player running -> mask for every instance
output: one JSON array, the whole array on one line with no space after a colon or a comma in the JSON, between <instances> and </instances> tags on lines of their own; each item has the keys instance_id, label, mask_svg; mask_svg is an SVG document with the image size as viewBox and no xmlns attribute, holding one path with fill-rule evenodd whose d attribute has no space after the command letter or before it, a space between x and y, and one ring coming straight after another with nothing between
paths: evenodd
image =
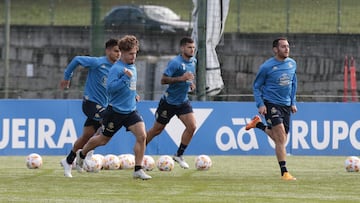
<instances>
[{"instance_id":1,"label":"player running","mask_svg":"<svg viewBox=\"0 0 360 203\"><path fill-rule=\"evenodd\" d=\"M165 70L161 79L161 84L168 84L168 87L161 99L160 99L158 107L155 114L156 120L154 123L152 128L147 131L147 143L148 145L153 138L161 133L174 115L178 116L178 117L185 126L185 129L182 135L181 142L176 153L172 158L183 168L188 170L189 166L185 161L183 157L183 153L191 141L192 138L196 129L196 122L192 107L189 100L188 95L189 90L192 91L195 89L194 79L196 62L197 62L195 56L194 58L195 48L194 40L188 37L181 38L180 44L181 54L172 59Z\"/></svg>"},{"instance_id":2,"label":"player running","mask_svg":"<svg viewBox=\"0 0 360 203\"><path fill-rule=\"evenodd\" d=\"M256 115L251 122L246 125L246 130L256 127L264 131L275 143L275 151L281 172L281 179L286 180L297 180L288 171L286 165L286 150L285 146L290 125L290 114L297 112L296 101L297 80L296 75L296 70L297 66L295 60L289 57L290 50L288 40L285 38L279 38L273 41L273 51L275 55L261 65L253 84L254 97L258 108L258 113L266 118L267 125L262 124L260 117Z\"/></svg>"},{"instance_id":3,"label":"player running","mask_svg":"<svg viewBox=\"0 0 360 203\"><path fill-rule=\"evenodd\" d=\"M101 122L104 111L108 104L108 97L106 91L106 86L107 76L111 67L120 57L120 51L118 45L118 40L114 39L109 39L105 44L105 56L98 57L82 56L78 56L74 57L67 67L64 73L64 78L61 82L60 85L62 89L70 87L70 81L74 71L80 65L83 67L88 69L88 73L85 85L84 96L83 94L82 110L87 118L84 124L83 133L75 142L71 151L65 159L61 160L61 164L64 168L64 177L72 177L71 171L72 169L72 164L76 156L77 150L81 149L85 144L96 132L101 125ZM79 167L78 171L83 171Z\"/></svg>"}]
</instances>

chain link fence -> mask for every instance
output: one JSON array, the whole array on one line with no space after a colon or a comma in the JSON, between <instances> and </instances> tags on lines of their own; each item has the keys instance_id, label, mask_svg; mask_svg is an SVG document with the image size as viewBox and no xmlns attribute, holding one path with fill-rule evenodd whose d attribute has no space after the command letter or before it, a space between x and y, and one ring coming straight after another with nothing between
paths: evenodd
<instances>
[{"instance_id":1,"label":"chain link fence","mask_svg":"<svg viewBox=\"0 0 360 203\"><path fill-rule=\"evenodd\" d=\"M225 28L225 33L236 33L240 34L255 33L268 33L291 34L297 33L314 34L360 34L359 24L360 14L360 1L356 0L238 0L231 0ZM43 27L53 27L64 26L83 27L82 31L84 36L90 33L91 22L94 14L92 6L97 2L97 16L101 22L110 10L115 7L126 4L141 5L161 5L169 8L181 17L183 21L191 22L191 18L193 7L193 0L172 1L166 0L100 0L95 1L83 0L35 0L31 1L25 0L0 0L0 27L3 27L8 19L11 26L16 27L36 26ZM75 95L81 95L86 73L82 71L78 81L79 87L68 91L78 91L78 94L73 94L72 92L62 93L57 86L47 86L47 90L53 93L43 94L39 84L39 89L26 90L26 87L18 85L16 81L21 79L10 79L10 88L14 95L21 95L25 91L33 91L32 97L36 98L47 97L51 94L55 94L57 98L70 97L76 97ZM11 58L11 69L10 78L20 74L20 64L19 60L27 60L21 53L19 48L13 49L10 54L18 54ZM54 60L58 61L61 66L57 67L57 72L63 71L67 62L76 54L91 54L82 51L85 47L82 49L63 49L68 52L69 57L60 57ZM2 48L4 44L4 34L0 32L0 85L3 86L4 66L4 49ZM312 101L316 98L324 98L323 100L329 101L329 96L334 98L335 101L342 97L341 93L338 95L298 95L305 101ZM53 51L39 48L33 52L38 60L44 61L49 60L48 66L54 66L47 57L47 52ZM10 20L5 15L5 2L10 1ZM21 46L22 39L16 39L16 36L12 36L12 43ZM221 99L239 96L230 94L226 95L222 92ZM252 99L252 95L244 94L243 97ZM37 63L28 59L27 63ZM233 83L233 81L224 81L225 84L229 83ZM0 93L4 91L1 87ZM169 52L174 50L169 48ZM251 91L251 86L247 87ZM26 40L34 40L30 38ZM27 50L26 46L23 50Z\"/></svg>"},{"instance_id":2,"label":"chain link fence","mask_svg":"<svg viewBox=\"0 0 360 203\"><path fill-rule=\"evenodd\" d=\"M360 9L360 1L356 0L251 0L231 0L229 13L226 24L225 32L258 33L360 33L359 25ZM89 26L91 23L91 7L92 1L86 0L35 0L30 2L27 0L11 0L11 24L16 25L50 25ZM171 1L165 0L99 0L100 18L102 18L114 7L126 4L142 5L149 4L161 5L171 9L181 16L182 20L191 21L191 15L193 7L192 0ZM6 0L0 1L0 10L4 12L4 5ZM5 15L0 15L0 23L4 25L5 19Z\"/></svg>"}]
</instances>

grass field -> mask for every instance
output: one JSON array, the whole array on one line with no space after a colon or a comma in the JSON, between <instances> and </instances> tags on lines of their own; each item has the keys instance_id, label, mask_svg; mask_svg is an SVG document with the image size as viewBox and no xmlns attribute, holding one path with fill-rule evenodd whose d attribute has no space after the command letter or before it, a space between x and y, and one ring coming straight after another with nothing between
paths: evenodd
<instances>
[{"instance_id":1,"label":"grass field","mask_svg":"<svg viewBox=\"0 0 360 203\"><path fill-rule=\"evenodd\" d=\"M194 203L205 202L287 202L360 202L358 183L360 173L345 173L344 162L346 157L334 156L319 157L311 156L288 156L288 167L298 180L289 182L280 180L278 165L274 156L211 156L214 166L208 171L196 171L191 163L190 169L185 170L176 165L172 172L161 172L156 169L148 173L154 178L146 181L132 179L132 171L126 170L102 171L98 173L78 173L73 170L73 178L63 178L63 171L59 164L62 157L56 156L43 156L44 166L40 169L26 169L24 156L1 156L0 161L0 202L130 202L190 202ZM186 160L190 163L194 160L194 156L185 156Z\"/></svg>"}]
</instances>

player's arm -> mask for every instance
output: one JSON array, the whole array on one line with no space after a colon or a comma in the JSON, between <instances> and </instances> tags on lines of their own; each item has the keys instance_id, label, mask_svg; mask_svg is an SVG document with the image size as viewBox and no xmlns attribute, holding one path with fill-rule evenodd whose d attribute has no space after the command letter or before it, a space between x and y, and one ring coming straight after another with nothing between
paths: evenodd
<instances>
[{"instance_id":1,"label":"player's arm","mask_svg":"<svg viewBox=\"0 0 360 203\"><path fill-rule=\"evenodd\" d=\"M297 77L295 72L292 84L291 100L291 109L292 113L296 113L297 111L296 103L296 99L297 83Z\"/></svg>"},{"instance_id":2,"label":"player's arm","mask_svg":"<svg viewBox=\"0 0 360 203\"><path fill-rule=\"evenodd\" d=\"M129 87L130 83L130 80L132 76L132 71L126 68L124 68L119 70L119 69L113 67L113 68L110 69L108 76L107 85L107 89L108 93L113 93L122 89L126 87Z\"/></svg>"},{"instance_id":3,"label":"player's arm","mask_svg":"<svg viewBox=\"0 0 360 203\"><path fill-rule=\"evenodd\" d=\"M165 74L163 74L161 80L161 84L171 84L179 82L192 81L194 79L194 75L190 72L186 72L182 75L177 77L172 77L168 76Z\"/></svg>"},{"instance_id":4,"label":"player's arm","mask_svg":"<svg viewBox=\"0 0 360 203\"><path fill-rule=\"evenodd\" d=\"M265 82L266 74L264 70L264 68L260 67L259 71L256 76L253 85L253 89L254 99L258 108L264 106L264 102L262 98L262 92L261 90Z\"/></svg>"},{"instance_id":5,"label":"player's arm","mask_svg":"<svg viewBox=\"0 0 360 203\"><path fill-rule=\"evenodd\" d=\"M64 72L64 77L62 81L60 82L60 86L63 90L65 88L69 88L70 85L70 81L73 75L74 70L80 65L84 67L95 67L96 65L96 58L87 56L77 56L73 58L66 68Z\"/></svg>"}]
</instances>

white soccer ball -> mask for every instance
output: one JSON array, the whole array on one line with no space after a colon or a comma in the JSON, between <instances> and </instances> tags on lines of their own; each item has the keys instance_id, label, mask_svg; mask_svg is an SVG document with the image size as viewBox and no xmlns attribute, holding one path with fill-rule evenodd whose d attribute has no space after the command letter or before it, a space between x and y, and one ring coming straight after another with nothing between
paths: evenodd
<instances>
[{"instance_id":1,"label":"white soccer ball","mask_svg":"<svg viewBox=\"0 0 360 203\"><path fill-rule=\"evenodd\" d=\"M102 167L102 160L99 156L95 155L94 155L89 158L84 159L83 169L88 172L94 172L96 173L100 171Z\"/></svg>"},{"instance_id":2,"label":"white soccer ball","mask_svg":"<svg viewBox=\"0 0 360 203\"><path fill-rule=\"evenodd\" d=\"M104 163L105 163L103 167L106 170L112 170L119 169L120 165L120 161L118 157L119 156L117 156L113 154L109 154L104 156Z\"/></svg>"},{"instance_id":3,"label":"white soccer ball","mask_svg":"<svg viewBox=\"0 0 360 203\"><path fill-rule=\"evenodd\" d=\"M26 166L30 169L37 169L41 167L42 167L43 162L42 158L39 154L35 153L33 153L29 154L26 158Z\"/></svg>"},{"instance_id":4,"label":"white soccer ball","mask_svg":"<svg viewBox=\"0 0 360 203\"><path fill-rule=\"evenodd\" d=\"M358 157L354 156L350 156L346 158L345 163L345 168L347 172L359 172L360 168L360 159Z\"/></svg>"},{"instance_id":5,"label":"white soccer ball","mask_svg":"<svg viewBox=\"0 0 360 203\"><path fill-rule=\"evenodd\" d=\"M120 165L119 169L134 169L135 165L135 156L132 154L121 154L123 155L119 155L118 157L120 161Z\"/></svg>"},{"instance_id":6,"label":"white soccer ball","mask_svg":"<svg viewBox=\"0 0 360 203\"><path fill-rule=\"evenodd\" d=\"M155 167L155 161L152 157L148 155L144 155L142 163L143 169L147 171L152 171Z\"/></svg>"},{"instance_id":7,"label":"white soccer ball","mask_svg":"<svg viewBox=\"0 0 360 203\"><path fill-rule=\"evenodd\" d=\"M103 167L105 164L105 160L103 155L99 154L93 154L93 156L95 156L101 160L102 170L103 168Z\"/></svg>"},{"instance_id":8,"label":"white soccer ball","mask_svg":"<svg viewBox=\"0 0 360 203\"><path fill-rule=\"evenodd\" d=\"M174 167L174 161L171 156L165 155L163 155L159 157L156 163L157 167L160 171L172 171Z\"/></svg>"},{"instance_id":9,"label":"white soccer ball","mask_svg":"<svg viewBox=\"0 0 360 203\"><path fill-rule=\"evenodd\" d=\"M206 170L210 169L212 165L212 161L209 156L205 155L200 155L195 158L195 168L198 170Z\"/></svg>"}]
</instances>

